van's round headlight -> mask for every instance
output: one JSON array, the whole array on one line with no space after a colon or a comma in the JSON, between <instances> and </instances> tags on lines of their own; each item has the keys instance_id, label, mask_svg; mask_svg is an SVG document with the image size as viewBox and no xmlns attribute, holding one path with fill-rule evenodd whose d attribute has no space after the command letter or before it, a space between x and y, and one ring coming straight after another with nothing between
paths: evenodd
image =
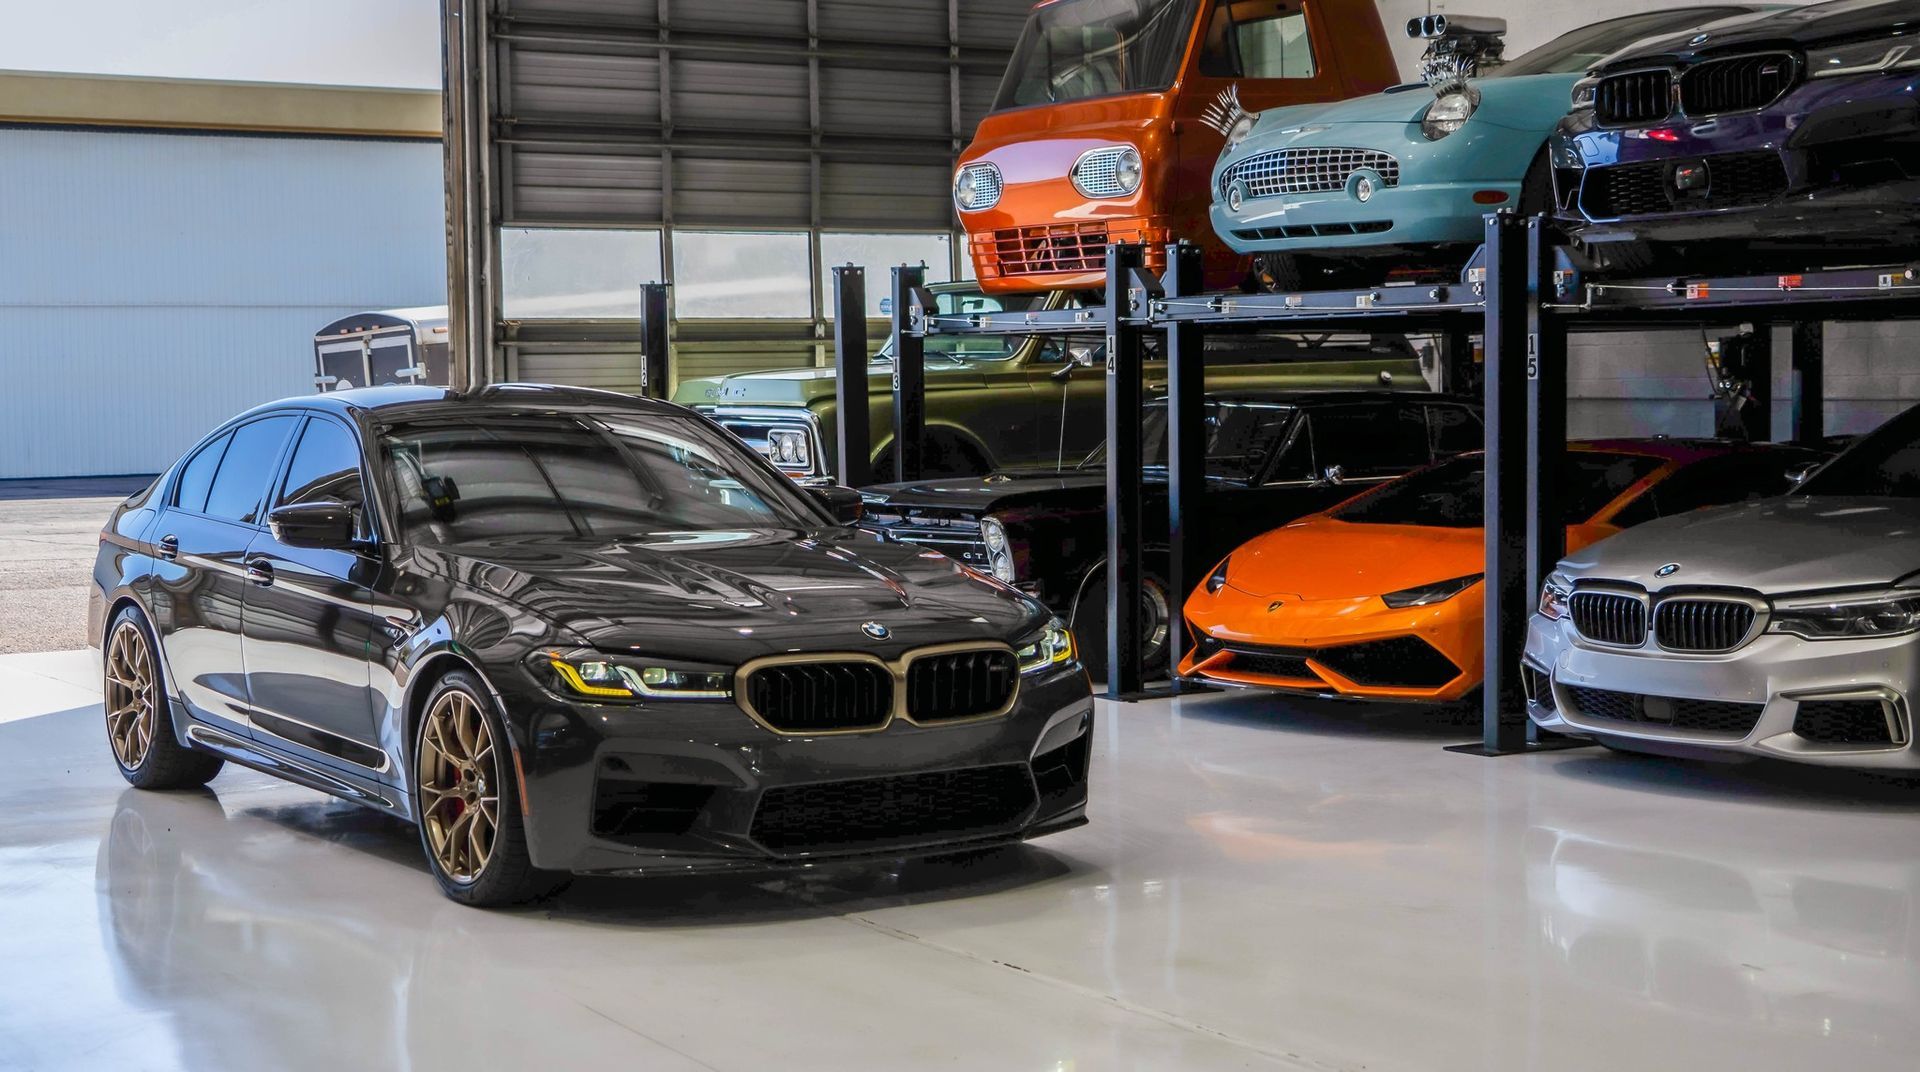
<instances>
[{"instance_id":1,"label":"van's round headlight","mask_svg":"<svg viewBox=\"0 0 1920 1072\"><path fill-rule=\"evenodd\" d=\"M1429 140L1439 140L1462 128L1477 108L1479 101L1479 94L1469 87L1442 94L1428 107L1421 121L1422 131Z\"/></svg>"},{"instance_id":2,"label":"van's round headlight","mask_svg":"<svg viewBox=\"0 0 1920 1072\"><path fill-rule=\"evenodd\" d=\"M1108 146L1089 151L1081 156L1070 169L1070 177L1076 189L1085 196L1100 198L1127 196L1139 191L1143 175L1142 159L1138 150L1131 146Z\"/></svg>"},{"instance_id":3,"label":"van's round headlight","mask_svg":"<svg viewBox=\"0 0 1920 1072\"><path fill-rule=\"evenodd\" d=\"M953 192L956 205L963 211L979 211L993 208L1001 198L1003 183L998 167L989 162L976 162L961 167L956 173Z\"/></svg>"}]
</instances>

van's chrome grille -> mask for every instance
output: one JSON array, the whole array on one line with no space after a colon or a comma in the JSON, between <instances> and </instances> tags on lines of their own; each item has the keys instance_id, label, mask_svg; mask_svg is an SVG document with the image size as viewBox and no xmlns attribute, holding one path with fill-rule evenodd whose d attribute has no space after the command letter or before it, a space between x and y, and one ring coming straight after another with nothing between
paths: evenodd
<instances>
[{"instance_id":1,"label":"van's chrome grille","mask_svg":"<svg viewBox=\"0 0 1920 1072\"><path fill-rule=\"evenodd\" d=\"M1755 608L1746 602L1704 598L1676 598L1661 601L1654 611L1654 637L1662 648L1674 652L1713 653L1729 651L1743 644L1752 631L1757 615Z\"/></svg>"},{"instance_id":2,"label":"van's chrome grille","mask_svg":"<svg viewBox=\"0 0 1920 1072\"><path fill-rule=\"evenodd\" d=\"M1378 150L1328 147L1275 150L1254 155L1225 169L1220 176L1221 196L1236 180L1245 183L1248 197L1257 198L1280 195L1328 192L1342 189L1355 171L1365 169L1377 172L1388 187L1398 186L1399 162L1392 155Z\"/></svg>"},{"instance_id":3,"label":"van's chrome grille","mask_svg":"<svg viewBox=\"0 0 1920 1072\"><path fill-rule=\"evenodd\" d=\"M1570 618L1581 635L1597 643L1621 646L1638 647L1644 643L1647 635L1647 610L1645 601L1637 596L1606 591L1575 591L1569 600Z\"/></svg>"}]
</instances>

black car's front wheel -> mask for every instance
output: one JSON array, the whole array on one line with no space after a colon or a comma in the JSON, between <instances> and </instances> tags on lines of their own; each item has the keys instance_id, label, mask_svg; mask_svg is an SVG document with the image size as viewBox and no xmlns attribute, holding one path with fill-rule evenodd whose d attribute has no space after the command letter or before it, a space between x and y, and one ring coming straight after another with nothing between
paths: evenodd
<instances>
[{"instance_id":1,"label":"black car's front wheel","mask_svg":"<svg viewBox=\"0 0 1920 1072\"><path fill-rule=\"evenodd\" d=\"M414 743L413 778L415 810L425 854L436 879L448 898L475 907L496 907L534 900L555 890L563 877L532 867L516 784L509 774L511 765L504 725L479 680L465 670L445 674L428 696Z\"/></svg>"},{"instance_id":2,"label":"black car's front wheel","mask_svg":"<svg viewBox=\"0 0 1920 1072\"><path fill-rule=\"evenodd\" d=\"M216 776L225 764L219 757L181 745L174 729L164 681L147 621L137 608L128 606L115 615L103 645L103 701L108 739L116 764L126 781L137 788L152 790L199 788Z\"/></svg>"}]
</instances>

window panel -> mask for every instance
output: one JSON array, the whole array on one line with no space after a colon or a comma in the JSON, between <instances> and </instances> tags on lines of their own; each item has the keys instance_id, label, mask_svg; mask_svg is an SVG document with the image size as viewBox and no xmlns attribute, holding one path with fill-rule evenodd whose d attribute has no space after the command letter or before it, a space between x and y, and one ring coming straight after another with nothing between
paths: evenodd
<instances>
[{"instance_id":1,"label":"window panel","mask_svg":"<svg viewBox=\"0 0 1920 1072\"><path fill-rule=\"evenodd\" d=\"M551 229L502 229L501 250L503 316L510 319L638 317L641 283L664 279L660 232L649 230Z\"/></svg>"},{"instance_id":2,"label":"window panel","mask_svg":"<svg viewBox=\"0 0 1920 1072\"><path fill-rule=\"evenodd\" d=\"M679 318L808 318L812 316L811 261L807 234L799 232L712 232L677 230L673 234L675 269L675 310Z\"/></svg>"},{"instance_id":3,"label":"window panel","mask_svg":"<svg viewBox=\"0 0 1920 1072\"><path fill-rule=\"evenodd\" d=\"M866 268L866 305L869 317L882 317L881 302L891 294L891 268L900 265L925 265L927 283L945 282L951 279L951 238L948 234L884 233L829 233L822 236L822 285L829 316L833 309L833 267L851 264Z\"/></svg>"},{"instance_id":4,"label":"window panel","mask_svg":"<svg viewBox=\"0 0 1920 1072\"><path fill-rule=\"evenodd\" d=\"M295 424L294 416L274 416L252 422L236 430L210 490L205 512L210 515L251 524L259 521L261 505L287 439Z\"/></svg>"},{"instance_id":5,"label":"window panel","mask_svg":"<svg viewBox=\"0 0 1920 1072\"><path fill-rule=\"evenodd\" d=\"M293 454L276 506L302 503L334 501L362 509L365 499L361 474L358 444L351 432L330 420L315 418L308 423Z\"/></svg>"},{"instance_id":6,"label":"window panel","mask_svg":"<svg viewBox=\"0 0 1920 1072\"><path fill-rule=\"evenodd\" d=\"M174 503L182 509L197 513L203 512L216 470L232 435L226 434L206 445L184 466L176 483Z\"/></svg>"}]
</instances>

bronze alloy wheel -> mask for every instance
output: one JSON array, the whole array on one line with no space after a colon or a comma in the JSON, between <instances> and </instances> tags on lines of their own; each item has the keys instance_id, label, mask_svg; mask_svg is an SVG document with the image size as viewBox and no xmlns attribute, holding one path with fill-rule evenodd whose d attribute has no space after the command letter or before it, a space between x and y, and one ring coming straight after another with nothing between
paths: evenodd
<instances>
[{"instance_id":1,"label":"bronze alloy wheel","mask_svg":"<svg viewBox=\"0 0 1920 1072\"><path fill-rule=\"evenodd\" d=\"M458 688L440 695L427 714L416 761L416 782L420 796L420 812L428 846L442 872L455 883L471 884L484 872L493 851L500 820L499 767L492 730L473 697Z\"/></svg>"},{"instance_id":2,"label":"bronze alloy wheel","mask_svg":"<svg viewBox=\"0 0 1920 1072\"><path fill-rule=\"evenodd\" d=\"M140 769L153 745L158 710L153 659L144 633L133 620L123 620L112 633L105 658L105 711L110 744L121 766L130 771Z\"/></svg>"}]
</instances>

